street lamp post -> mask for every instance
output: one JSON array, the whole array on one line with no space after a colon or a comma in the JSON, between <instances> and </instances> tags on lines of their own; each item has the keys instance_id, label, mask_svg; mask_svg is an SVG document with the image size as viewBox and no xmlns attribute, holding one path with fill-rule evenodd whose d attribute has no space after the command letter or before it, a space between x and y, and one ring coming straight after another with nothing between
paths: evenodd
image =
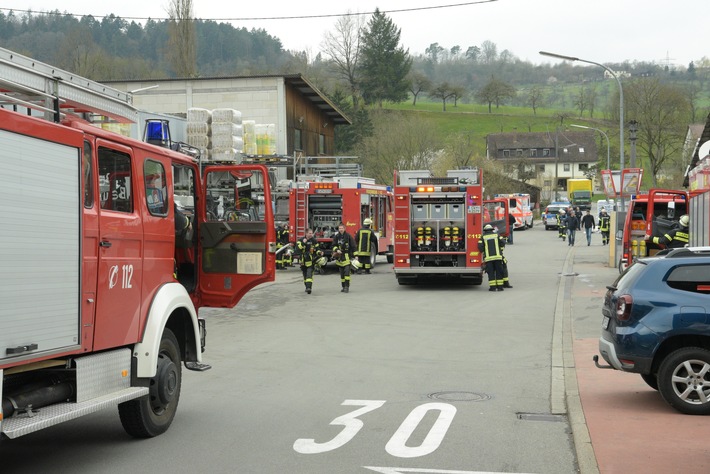
<instances>
[{"instance_id":1,"label":"street lamp post","mask_svg":"<svg viewBox=\"0 0 710 474\"><path fill-rule=\"evenodd\" d=\"M601 133L605 138L607 143L607 169L610 169L610 144L609 139L606 133L603 131L599 129L592 127L580 125L572 124L570 124L571 127L575 127L585 129L589 129L594 130Z\"/></svg>"},{"instance_id":2,"label":"street lamp post","mask_svg":"<svg viewBox=\"0 0 710 474\"><path fill-rule=\"evenodd\" d=\"M610 73L618 83L620 97L619 112L619 123L620 145L620 166L621 172L623 175L624 163L624 108L623 89L620 79L614 71L605 65L592 61L576 57L568 56L550 52L540 51L539 54L550 57L571 61L577 61L595 65L601 67ZM623 195L623 182L621 182L620 198L621 210L624 211L625 207Z\"/></svg>"}]
</instances>

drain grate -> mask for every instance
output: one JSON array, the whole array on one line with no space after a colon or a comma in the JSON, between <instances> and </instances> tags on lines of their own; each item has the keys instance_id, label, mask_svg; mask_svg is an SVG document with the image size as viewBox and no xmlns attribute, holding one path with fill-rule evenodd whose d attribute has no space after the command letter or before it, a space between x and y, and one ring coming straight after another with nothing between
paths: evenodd
<instances>
[{"instance_id":1,"label":"drain grate","mask_svg":"<svg viewBox=\"0 0 710 474\"><path fill-rule=\"evenodd\" d=\"M491 399L490 395L471 392L459 391L443 391L429 394L428 398L447 401L482 401Z\"/></svg>"},{"instance_id":2,"label":"drain grate","mask_svg":"<svg viewBox=\"0 0 710 474\"><path fill-rule=\"evenodd\" d=\"M531 421L559 422L564 422L568 420L565 415L556 414L534 413L517 413L517 418L522 420Z\"/></svg>"}]
</instances>

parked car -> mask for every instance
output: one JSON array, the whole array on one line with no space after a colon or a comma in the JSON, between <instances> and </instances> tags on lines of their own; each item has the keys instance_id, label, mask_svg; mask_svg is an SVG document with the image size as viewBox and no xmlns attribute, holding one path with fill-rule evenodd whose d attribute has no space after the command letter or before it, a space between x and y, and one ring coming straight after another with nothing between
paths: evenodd
<instances>
[{"instance_id":1,"label":"parked car","mask_svg":"<svg viewBox=\"0 0 710 474\"><path fill-rule=\"evenodd\" d=\"M561 209L566 209L570 206L569 202L551 202L545 209L543 215L543 222L545 226L545 230L553 229L557 229L558 226L557 221L557 216Z\"/></svg>"},{"instance_id":2,"label":"parked car","mask_svg":"<svg viewBox=\"0 0 710 474\"><path fill-rule=\"evenodd\" d=\"M625 270L608 289L603 302L602 334L599 340L599 353L610 366L601 366L595 354L594 359L598 367L638 373L648 385L657 390L668 404L684 414L710 415L710 247L668 249L652 257L639 259Z\"/></svg>"}]
</instances>

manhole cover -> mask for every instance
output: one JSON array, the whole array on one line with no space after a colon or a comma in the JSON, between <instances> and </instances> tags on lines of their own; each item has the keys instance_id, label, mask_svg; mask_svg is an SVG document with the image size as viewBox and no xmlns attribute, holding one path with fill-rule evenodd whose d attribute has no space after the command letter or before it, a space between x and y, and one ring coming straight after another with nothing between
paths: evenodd
<instances>
[{"instance_id":1,"label":"manhole cover","mask_svg":"<svg viewBox=\"0 0 710 474\"><path fill-rule=\"evenodd\" d=\"M429 398L434 399L448 401L481 401L488 400L492 397L490 395L471 392L457 391L444 391L442 392L438 392L432 393L428 395Z\"/></svg>"}]
</instances>

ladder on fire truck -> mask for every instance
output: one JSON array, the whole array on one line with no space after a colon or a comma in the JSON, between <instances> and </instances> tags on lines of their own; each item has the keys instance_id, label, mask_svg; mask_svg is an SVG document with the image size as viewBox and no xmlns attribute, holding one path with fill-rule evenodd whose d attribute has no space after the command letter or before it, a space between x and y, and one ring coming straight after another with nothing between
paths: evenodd
<instances>
[{"instance_id":1,"label":"ladder on fire truck","mask_svg":"<svg viewBox=\"0 0 710 474\"><path fill-rule=\"evenodd\" d=\"M26 110L28 115L41 116L48 120L59 122L62 114L74 114L93 122L138 123L138 111L132 104L132 95L91 80L35 60L0 47L0 107L11 108L15 111Z\"/></svg>"}]
</instances>

